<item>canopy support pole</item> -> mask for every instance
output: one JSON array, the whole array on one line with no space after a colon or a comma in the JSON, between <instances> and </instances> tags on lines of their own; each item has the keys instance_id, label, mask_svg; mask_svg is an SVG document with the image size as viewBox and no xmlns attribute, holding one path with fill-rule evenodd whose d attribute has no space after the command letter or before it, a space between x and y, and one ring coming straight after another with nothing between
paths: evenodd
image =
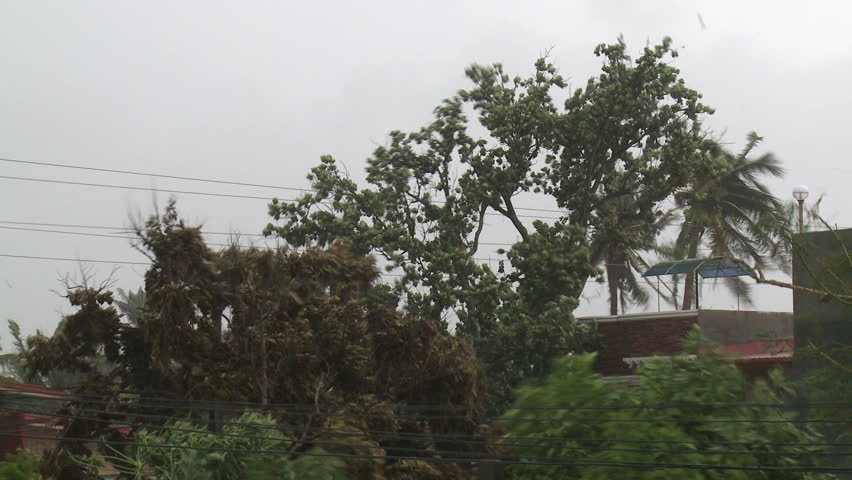
<instances>
[{"instance_id":1,"label":"canopy support pole","mask_svg":"<svg viewBox=\"0 0 852 480\"><path fill-rule=\"evenodd\" d=\"M699 294L700 290L699 285L699 276L697 270L694 274L695 278L695 306L697 311L700 307L699 306Z\"/></svg>"},{"instance_id":2,"label":"canopy support pole","mask_svg":"<svg viewBox=\"0 0 852 480\"><path fill-rule=\"evenodd\" d=\"M661 310L660 297L660 278L661 277L657 276L657 288L658 312L662 311Z\"/></svg>"}]
</instances>

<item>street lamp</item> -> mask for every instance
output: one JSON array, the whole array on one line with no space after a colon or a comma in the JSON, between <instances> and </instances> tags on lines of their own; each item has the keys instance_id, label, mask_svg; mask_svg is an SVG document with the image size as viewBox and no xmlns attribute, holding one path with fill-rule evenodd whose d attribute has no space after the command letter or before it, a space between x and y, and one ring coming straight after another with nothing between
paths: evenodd
<instances>
[{"instance_id":1,"label":"street lamp","mask_svg":"<svg viewBox=\"0 0 852 480\"><path fill-rule=\"evenodd\" d=\"M807 186L803 185L798 185L793 188L793 196L798 202L799 224L799 233L804 233L804 229L803 210L804 200L809 196L809 190Z\"/></svg>"}]
</instances>

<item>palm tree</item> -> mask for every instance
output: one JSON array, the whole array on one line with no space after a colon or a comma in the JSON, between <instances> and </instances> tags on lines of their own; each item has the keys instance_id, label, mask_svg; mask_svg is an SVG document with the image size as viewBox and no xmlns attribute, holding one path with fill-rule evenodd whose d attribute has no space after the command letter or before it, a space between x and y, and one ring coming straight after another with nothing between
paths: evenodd
<instances>
[{"instance_id":1,"label":"palm tree","mask_svg":"<svg viewBox=\"0 0 852 480\"><path fill-rule=\"evenodd\" d=\"M698 181L688 189L676 195L676 202L683 211L684 221L676 241L676 246L681 258L697 258L700 245L705 245L709 248L710 256L736 258L751 261L760 266L765 266L769 255L776 249L776 234L779 223L783 221L781 213L783 208L778 200L760 180L764 176L782 177L784 170L777 159L769 152L753 159L747 157L762 139L752 132L748 137L747 145L738 156L717 145L710 153L711 164L717 173ZM683 309L690 309L694 302L694 278L687 274L684 287ZM738 276L726 279L727 285L749 301L749 288Z\"/></svg>"},{"instance_id":2,"label":"palm tree","mask_svg":"<svg viewBox=\"0 0 852 480\"><path fill-rule=\"evenodd\" d=\"M117 288L117 296L115 302L121 312L130 324L135 327L139 327L144 312L146 295L143 288L139 287L136 291L132 290L126 291L121 288Z\"/></svg>"},{"instance_id":3,"label":"palm tree","mask_svg":"<svg viewBox=\"0 0 852 480\"><path fill-rule=\"evenodd\" d=\"M26 371L20 355L21 352L26 350L26 345L21 333L18 323L13 320L8 319L8 327L13 339L13 345L17 351L13 353L7 353L0 355L0 375L7 378L15 381L22 382L26 379Z\"/></svg>"},{"instance_id":4,"label":"palm tree","mask_svg":"<svg viewBox=\"0 0 852 480\"><path fill-rule=\"evenodd\" d=\"M628 303L641 305L647 303L649 296L647 291L642 288L639 281L639 274L649 268L641 253L654 249L657 235L670 223L673 217L671 212L656 214L652 212L641 212L638 208L635 199L632 195L624 195L610 200L599 209L592 240L592 261L597 264L603 263L609 292L610 314L617 315L620 307L623 314Z\"/></svg>"}]
</instances>

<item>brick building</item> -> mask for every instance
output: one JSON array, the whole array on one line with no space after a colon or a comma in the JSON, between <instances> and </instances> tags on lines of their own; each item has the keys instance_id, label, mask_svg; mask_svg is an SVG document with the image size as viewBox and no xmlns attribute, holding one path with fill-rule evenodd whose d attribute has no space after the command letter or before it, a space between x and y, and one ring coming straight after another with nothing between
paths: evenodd
<instances>
[{"instance_id":1,"label":"brick building","mask_svg":"<svg viewBox=\"0 0 852 480\"><path fill-rule=\"evenodd\" d=\"M682 355L682 344L687 335L697 325L707 338L720 345L722 351L730 356L749 377L765 376L773 367L787 368L792 367L793 341L793 316L788 312L774 312L711 310L694 310L632 314L614 316L584 317L579 320L594 324L599 336L600 346L596 362L596 370L612 381L636 383L636 368L645 360L651 357Z\"/></svg>"},{"instance_id":2,"label":"brick building","mask_svg":"<svg viewBox=\"0 0 852 480\"><path fill-rule=\"evenodd\" d=\"M55 439L59 433L59 428L50 416L25 412L17 410L40 410L38 399L53 399L63 396L63 391L40 386L20 383L6 383L0 383L0 400L4 393L11 394L8 398L16 403L0 410L0 455L0 459L7 453L14 452L20 448L27 449L39 456L55 447ZM28 438L30 437L48 437L46 438ZM28 407L27 404L32 404L33 408Z\"/></svg>"},{"instance_id":3,"label":"brick building","mask_svg":"<svg viewBox=\"0 0 852 480\"><path fill-rule=\"evenodd\" d=\"M40 457L55 448L62 429L57 423L57 417L31 412L47 412L56 405L56 401L61 399L66 395L63 391L35 385L10 382L0 382L0 460L8 453L13 453L19 449L26 449ZM118 473L113 468L105 467L100 469L99 473L102 478L115 478ZM98 456L96 444L86 445ZM4 404L4 394L8 401Z\"/></svg>"}]
</instances>

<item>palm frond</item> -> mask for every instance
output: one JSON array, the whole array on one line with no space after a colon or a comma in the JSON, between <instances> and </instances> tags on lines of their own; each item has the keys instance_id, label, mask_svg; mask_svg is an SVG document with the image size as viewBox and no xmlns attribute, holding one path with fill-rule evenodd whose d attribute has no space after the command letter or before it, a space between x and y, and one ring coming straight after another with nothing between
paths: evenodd
<instances>
[{"instance_id":1,"label":"palm frond","mask_svg":"<svg viewBox=\"0 0 852 480\"><path fill-rule=\"evenodd\" d=\"M622 292L626 293L627 299L634 305L646 305L650 298L648 293L637 280L636 276L633 272L629 272L622 278ZM625 295L622 295L622 300L624 300ZM622 309L624 309L624 305L622 305Z\"/></svg>"},{"instance_id":2,"label":"palm frond","mask_svg":"<svg viewBox=\"0 0 852 480\"><path fill-rule=\"evenodd\" d=\"M730 291L732 295L736 296L743 305L749 306L754 304L754 301L752 291L752 285L746 282L743 277L725 277L723 280L725 287Z\"/></svg>"}]
</instances>

